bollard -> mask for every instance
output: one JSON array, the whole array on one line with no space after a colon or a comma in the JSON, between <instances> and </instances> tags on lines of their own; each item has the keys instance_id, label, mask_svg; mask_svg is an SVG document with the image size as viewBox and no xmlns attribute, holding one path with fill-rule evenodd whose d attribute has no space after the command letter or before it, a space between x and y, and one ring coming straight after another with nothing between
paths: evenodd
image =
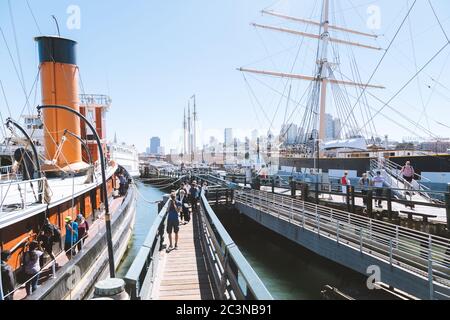
<instances>
[{"instance_id":1,"label":"bollard","mask_svg":"<svg viewBox=\"0 0 450 320\"><path fill-rule=\"evenodd\" d=\"M97 282L95 286L94 299L99 299L103 300L106 298L113 300L130 300L130 296L128 294L125 290L125 281L121 279L115 278L109 278L104 280Z\"/></svg>"},{"instance_id":2,"label":"bollard","mask_svg":"<svg viewBox=\"0 0 450 320\"><path fill-rule=\"evenodd\" d=\"M272 188L272 192L274 195L275 191L275 178L272 178L271 184Z\"/></svg>"},{"instance_id":3,"label":"bollard","mask_svg":"<svg viewBox=\"0 0 450 320\"><path fill-rule=\"evenodd\" d=\"M226 189L225 196L226 201L226 205L230 204L229 203L229 191L230 190Z\"/></svg>"}]
</instances>

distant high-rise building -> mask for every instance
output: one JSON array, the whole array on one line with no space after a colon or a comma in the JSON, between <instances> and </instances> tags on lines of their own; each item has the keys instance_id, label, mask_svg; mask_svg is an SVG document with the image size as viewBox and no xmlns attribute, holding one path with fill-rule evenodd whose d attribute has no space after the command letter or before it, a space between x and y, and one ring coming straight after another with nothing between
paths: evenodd
<instances>
[{"instance_id":1,"label":"distant high-rise building","mask_svg":"<svg viewBox=\"0 0 450 320\"><path fill-rule=\"evenodd\" d=\"M150 154L158 154L158 148L160 148L161 144L160 138L158 137L152 137L150 141Z\"/></svg>"},{"instance_id":2,"label":"distant high-rise building","mask_svg":"<svg viewBox=\"0 0 450 320\"><path fill-rule=\"evenodd\" d=\"M326 114L326 140L330 140L334 139L335 135L334 124L334 120L332 115L330 114Z\"/></svg>"},{"instance_id":3,"label":"distant high-rise building","mask_svg":"<svg viewBox=\"0 0 450 320\"><path fill-rule=\"evenodd\" d=\"M165 155L165 148L161 146L157 148L157 154L160 155Z\"/></svg>"},{"instance_id":4,"label":"distant high-rise building","mask_svg":"<svg viewBox=\"0 0 450 320\"><path fill-rule=\"evenodd\" d=\"M333 139L339 140L340 138L341 140L342 132L341 134L342 127L341 120L337 118L333 120Z\"/></svg>"},{"instance_id":5,"label":"distant high-rise building","mask_svg":"<svg viewBox=\"0 0 450 320\"><path fill-rule=\"evenodd\" d=\"M231 128L226 128L224 132L224 146L228 147L232 146L234 142L233 137L233 132Z\"/></svg>"}]
</instances>

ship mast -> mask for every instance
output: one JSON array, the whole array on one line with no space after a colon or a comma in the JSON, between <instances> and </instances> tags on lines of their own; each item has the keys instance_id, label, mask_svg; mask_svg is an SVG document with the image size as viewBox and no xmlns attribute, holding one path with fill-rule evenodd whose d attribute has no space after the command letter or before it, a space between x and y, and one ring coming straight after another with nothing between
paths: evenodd
<instances>
[{"instance_id":1,"label":"ship mast","mask_svg":"<svg viewBox=\"0 0 450 320\"><path fill-rule=\"evenodd\" d=\"M364 89L369 88L380 89L384 89L383 86L366 83L362 83L337 79L330 72L330 63L328 58L329 52L329 42L334 43L367 49L376 50L382 50L382 48L369 45L363 43L340 39L335 37L331 37L329 31L331 29L343 32L377 39L376 35L370 34L355 30L335 25L330 25L329 17L330 13L330 0L323 0L321 21L315 21L293 17L271 11L262 10L263 14L274 16L279 18L320 27L319 34L303 32L286 28L252 23L254 27L318 40L319 44L317 58L317 64L318 66L316 74L312 76L306 75L263 70L259 70L247 68L239 68L238 70L242 72L291 79L311 81L315 82L320 88L319 95L320 99L318 103L319 122L318 127L319 134L318 139L324 141L326 138L326 110L328 84L334 84L346 86L358 87Z\"/></svg>"},{"instance_id":2,"label":"ship mast","mask_svg":"<svg viewBox=\"0 0 450 320\"><path fill-rule=\"evenodd\" d=\"M319 136L319 140L325 141L326 137L326 120L325 116L326 112L326 106L328 78L328 55L329 31L329 0L323 0L323 9L322 20L323 32L320 37L321 41L321 46L322 54L321 58L319 62L319 75L321 83L320 106L320 117Z\"/></svg>"},{"instance_id":3,"label":"ship mast","mask_svg":"<svg viewBox=\"0 0 450 320\"><path fill-rule=\"evenodd\" d=\"M192 147L191 142L191 117L190 104L190 100L188 103L188 154L191 154Z\"/></svg>"},{"instance_id":4,"label":"ship mast","mask_svg":"<svg viewBox=\"0 0 450 320\"><path fill-rule=\"evenodd\" d=\"M184 112L183 125L183 154L185 155L187 150L186 149L186 133L187 127L186 112L186 108L184 108Z\"/></svg>"},{"instance_id":5,"label":"ship mast","mask_svg":"<svg viewBox=\"0 0 450 320\"><path fill-rule=\"evenodd\" d=\"M197 118L196 103L196 95L194 95L192 96L194 105L193 118L193 142L192 157L192 161L196 160L195 159L196 145L196 131L197 125L196 127L197 122Z\"/></svg>"}]
</instances>

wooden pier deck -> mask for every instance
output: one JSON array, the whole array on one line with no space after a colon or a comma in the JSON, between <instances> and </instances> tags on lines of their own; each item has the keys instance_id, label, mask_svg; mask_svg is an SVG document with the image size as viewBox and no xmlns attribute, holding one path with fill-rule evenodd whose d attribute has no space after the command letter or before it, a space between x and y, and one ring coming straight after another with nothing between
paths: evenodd
<instances>
[{"instance_id":1,"label":"wooden pier deck","mask_svg":"<svg viewBox=\"0 0 450 320\"><path fill-rule=\"evenodd\" d=\"M199 236L200 229L199 224L199 217L194 212L191 222L185 225L181 224L179 233L178 250L173 250L169 252L161 252L160 259L152 295L152 300L214 300L214 292L212 288L212 282L207 267L202 246ZM167 234L165 244L169 247Z\"/></svg>"}]
</instances>

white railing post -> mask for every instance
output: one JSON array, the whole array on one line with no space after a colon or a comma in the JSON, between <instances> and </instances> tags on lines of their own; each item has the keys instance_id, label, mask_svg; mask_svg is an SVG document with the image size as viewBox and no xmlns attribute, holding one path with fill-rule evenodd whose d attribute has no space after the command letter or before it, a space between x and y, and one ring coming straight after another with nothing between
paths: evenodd
<instances>
[{"instance_id":1,"label":"white railing post","mask_svg":"<svg viewBox=\"0 0 450 320\"><path fill-rule=\"evenodd\" d=\"M396 236L395 234L396 238L395 245L396 245L396 249L398 248L399 240L399 226L396 226Z\"/></svg>"},{"instance_id":2,"label":"white railing post","mask_svg":"<svg viewBox=\"0 0 450 320\"><path fill-rule=\"evenodd\" d=\"M317 227L319 238L320 236L320 213L317 212L316 219L317 223Z\"/></svg>"},{"instance_id":3,"label":"white railing post","mask_svg":"<svg viewBox=\"0 0 450 320\"><path fill-rule=\"evenodd\" d=\"M428 276L429 284L430 296L430 300L433 300L434 298L433 276L433 268L432 249L432 240L431 235L429 235L428 246Z\"/></svg>"},{"instance_id":4,"label":"white railing post","mask_svg":"<svg viewBox=\"0 0 450 320\"><path fill-rule=\"evenodd\" d=\"M336 234L337 242L339 245L340 241L340 225L338 220L336 220Z\"/></svg>"},{"instance_id":5,"label":"white railing post","mask_svg":"<svg viewBox=\"0 0 450 320\"><path fill-rule=\"evenodd\" d=\"M363 253L363 230L364 229L360 228L360 252Z\"/></svg>"},{"instance_id":6,"label":"white railing post","mask_svg":"<svg viewBox=\"0 0 450 320\"><path fill-rule=\"evenodd\" d=\"M392 268L393 264L393 244L392 237L389 241L389 259L390 265Z\"/></svg>"},{"instance_id":7,"label":"white railing post","mask_svg":"<svg viewBox=\"0 0 450 320\"><path fill-rule=\"evenodd\" d=\"M372 219L370 219L369 224L369 238L372 242Z\"/></svg>"},{"instance_id":8,"label":"white railing post","mask_svg":"<svg viewBox=\"0 0 450 320\"><path fill-rule=\"evenodd\" d=\"M53 279L56 279L56 260L57 259L53 260L52 269L52 275Z\"/></svg>"},{"instance_id":9,"label":"white railing post","mask_svg":"<svg viewBox=\"0 0 450 320\"><path fill-rule=\"evenodd\" d=\"M24 186L24 210L27 206L27 183L25 183Z\"/></svg>"},{"instance_id":10,"label":"white railing post","mask_svg":"<svg viewBox=\"0 0 450 320\"><path fill-rule=\"evenodd\" d=\"M291 198L291 209L290 207L291 211L291 220L294 220L295 222L294 215L294 200L295 199Z\"/></svg>"}]
</instances>

